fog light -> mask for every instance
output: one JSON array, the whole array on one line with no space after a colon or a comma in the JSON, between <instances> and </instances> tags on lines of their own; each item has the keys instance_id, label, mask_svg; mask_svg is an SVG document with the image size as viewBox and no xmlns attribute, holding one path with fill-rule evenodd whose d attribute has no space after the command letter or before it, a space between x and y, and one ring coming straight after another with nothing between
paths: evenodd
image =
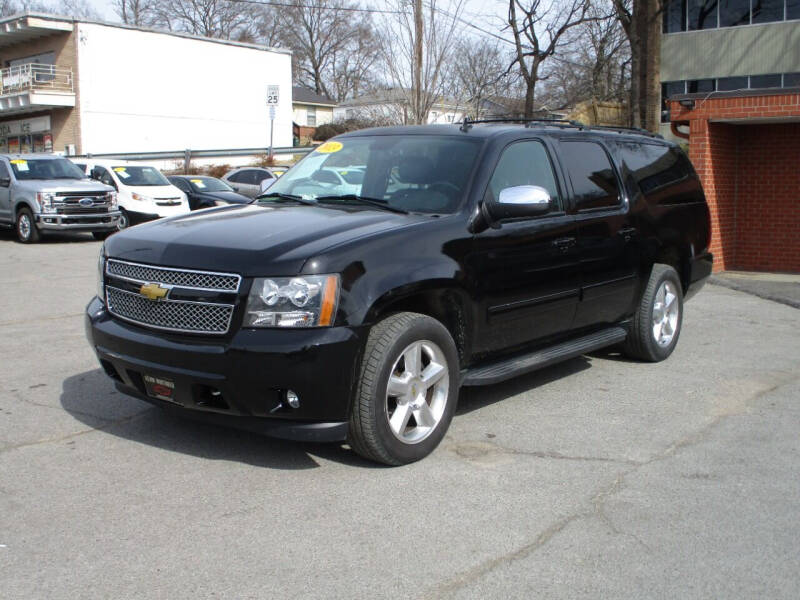
<instances>
[{"instance_id":1,"label":"fog light","mask_svg":"<svg viewBox=\"0 0 800 600\"><path fill-rule=\"evenodd\" d=\"M295 409L299 407L300 403L299 396L292 390L287 390L286 395L286 400L290 407Z\"/></svg>"}]
</instances>

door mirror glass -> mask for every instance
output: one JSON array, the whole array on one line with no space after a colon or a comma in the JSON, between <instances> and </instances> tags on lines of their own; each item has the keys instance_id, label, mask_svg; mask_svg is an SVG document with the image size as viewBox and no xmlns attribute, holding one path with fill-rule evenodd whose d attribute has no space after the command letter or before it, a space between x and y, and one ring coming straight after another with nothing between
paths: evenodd
<instances>
[{"instance_id":1,"label":"door mirror glass","mask_svg":"<svg viewBox=\"0 0 800 600\"><path fill-rule=\"evenodd\" d=\"M551 210L552 200L548 191L544 187L533 185L520 185L502 189L496 201L490 203L488 207L491 217L497 221L519 218L533 217L547 214Z\"/></svg>"}]
</instances>

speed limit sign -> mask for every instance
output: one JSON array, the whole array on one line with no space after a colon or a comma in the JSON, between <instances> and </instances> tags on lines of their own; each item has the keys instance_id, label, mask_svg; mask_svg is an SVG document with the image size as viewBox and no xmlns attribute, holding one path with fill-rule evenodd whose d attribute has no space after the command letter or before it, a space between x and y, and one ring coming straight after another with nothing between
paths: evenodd
<instances>
[{"instance_id":1,"label":"speed limit sign","mask_svg":"<svg viewBox=\"0 0 800 600\"><path fill-rule=\"evenodd\" d=\"M277 105L279 101L279 86L275 85L269 85L267 89L267 105Z\"/></svg>"}]
</instances>

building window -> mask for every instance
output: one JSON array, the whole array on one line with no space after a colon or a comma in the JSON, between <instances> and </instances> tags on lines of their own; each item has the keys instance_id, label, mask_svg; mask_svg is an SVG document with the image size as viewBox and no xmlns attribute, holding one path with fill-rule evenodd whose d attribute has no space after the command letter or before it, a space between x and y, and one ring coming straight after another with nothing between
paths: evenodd
<instances>
[{"instance_id":1,"label":"building window","mask_svg":"<svg viewBox=\"0 0 800 600\"><path fill-rule=\"evenodd\" d=\"M783 87L786 88L800 87L800 73L786 73L783 77Z\"/></svg>"},{"instance_id":2,"label":"building window","mask_svg":"<svg viewBox=\"0 0 800 600\"><path fill-rule=\"evenodd\" d=\"M800 19L800 0L786 0L786 20L796 19Z\"/></svg>"},{"instance_id":3,"label":"building window","mask_svg":"<svg viewBox=\"0 0 800 600\"><path fill-rule=\"evenodd\" d=\"M769 74L765 75L750 76L750 88L754 89L781 88L781 74Z\"/></svg>"},{"instance_id":4,"label":"building window","mask_svg":"<svg viewBox=\"0 0 800 600\"><path fill-rule=\"evenodd\" d=\"M667 101L670 97L686 93L686 81L678 81L676 82L666 82L662 83L661 110L661 122L666 123L670 122L670 115L669 106Z\"/></svg>"},{"instance_id":5,"label":"building window","mask_svg":"<svg viewBox=\"0 0 800 600\"><path fill-rule=\"evenodd\" d=\"M763 23L781 21L784 19L784 0L754 0L752 8L752 23ZM793 1L789 0L790 4Z\"/></svg>"},{"instance_id":6,"label":"building window","mask_svg":"<svg viewBox=\"0 0 800 600\"><path fill-rule=\"evenodd\" d=\"M720 27L726 27L742 25L750 23L750 0L720 0L719 17L719 23Z\"/></svg>"},{"instance_id":7,"label":"building window","mask_svg":"<svg viewBox=\"0 0 800 600\"><path fill-rule=\"evenodd\" d=\"M718 21L718 5L717 0L688 0L688 30L700 30L716 28Z\"/></svg>"},{"instance_id":8,"label":"building window","mask_svg":"<svg viewBox=\"0 0 800 600\"><path fill-rule=\"evenodd\" d=\"M353 109L346 109L345 112L345 117L347 120L351 120L356 118L356 111Z\"/></svg>"},{"instance_id":9,"label":"building window","mask_svg":"<svg viewBox=\"0 0 800 600\"><path fill-rule=\"evenodd\" d=\"M714 79L703 79L701 80L691 80L687 82L687 93L706 93L715 91L716 88Z\"/></svg>"},{"instance_id":10,"label":"building window","mask_svg":"<svg viewBox=\"0 0 800 600\"><path fill-rule=\"evenodd\" d=\"M310 105L307 109L307 117L306 119L308 127L316 127L316 107Z\"/></svg>"},{"instance_id":11,"label":"building window","mask_svg":"<svg viewBox=\"0 0 800 600\"><path fill-rule=\"evenodd\" d=\"M719 78L717 81L717 91L731 91L744 89L748 89L748 77L744 76L745 77L733 77Z\"/></svg>"},{"instance_id":12,"label":"building window","mask_svg":"<svg viewBox=\"0 0 800 600\"><path fill-rule=\"evenodd\" d=\"M673 0L668 2L663 14L663 33L672 33L686 30L686 4L685 0Z\"/></svg>"}]
</instances>

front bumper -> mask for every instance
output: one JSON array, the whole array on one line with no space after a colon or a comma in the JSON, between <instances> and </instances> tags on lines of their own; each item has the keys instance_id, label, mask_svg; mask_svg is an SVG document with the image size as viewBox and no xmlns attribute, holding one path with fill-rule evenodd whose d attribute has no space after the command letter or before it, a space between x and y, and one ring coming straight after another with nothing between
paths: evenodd
<instances>
[{"instance_id":1,"label":"front bumper","mask_svg":"<svg viewBox=\"0 0 800 600\"><path fill-rule=\"evenodd\" d=\"M360 329L345 327L287 330L273 329L241 329L223 340L212 338L156 332L112 318L98 299L94 298L88 306L85 321L87 336L105 372L114 379L119 390L132 396L172 409L192 418L219 423L284 438L320 441L336 441L345 439L350 404L362 346ZM175 383L172 401L166 401L147 396L144 375L168 379ZM300 398L300 406L292 409L285 400L286 390L293 390Z\"/></svg>"},{"instance_id":2,"label":"front bumper","mask_svg":"<svg viewBox=\"0 0 800 600\"><path fill-rule=\"evenodd\" d=\"M111 212L90 214L69 214L45 213L36 215L36 220L38 228L42 230L98 231L113 230L117 228L117 224L120 214L119 210Z\"/></svg>"}]
</instances>

